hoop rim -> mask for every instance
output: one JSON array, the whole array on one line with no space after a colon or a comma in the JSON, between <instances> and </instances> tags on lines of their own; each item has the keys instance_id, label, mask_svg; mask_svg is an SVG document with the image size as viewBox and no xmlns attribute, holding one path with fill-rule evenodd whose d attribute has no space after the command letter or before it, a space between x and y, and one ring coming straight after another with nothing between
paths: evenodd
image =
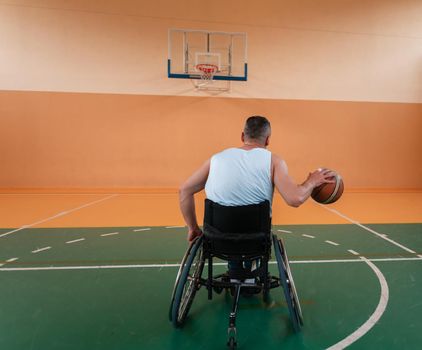
<instances>
[{"instance_id":1,"label":"hoop rim","mask_svg":"<svg viewBox=\"0 0 422 350\"><path fill-rule=\"evenodd\" d=\"M218 66L214 64L202 63L195 65L195 68L205 74L213 74L217 72L218 70Z\"/></svg>"}]
</instances>

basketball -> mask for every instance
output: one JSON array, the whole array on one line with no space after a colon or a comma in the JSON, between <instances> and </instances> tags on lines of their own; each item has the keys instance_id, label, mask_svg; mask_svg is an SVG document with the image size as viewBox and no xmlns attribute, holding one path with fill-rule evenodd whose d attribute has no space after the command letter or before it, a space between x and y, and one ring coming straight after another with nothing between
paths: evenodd
<instances>
[{"instance_id":1,"label":"basketball","mask_svg":"<svg viewBox=\"0 0 422 350\"><path fill-rule=\"evenodd\" d=\"M335 173L335 176L328 179L336 181L333 183L325 183L315 188L312 192L311 197L317 202L323 204L330 204L336 202L342 195L344 188L344 184L342 179L339 174Z\"/></svg>"}]
</instances>

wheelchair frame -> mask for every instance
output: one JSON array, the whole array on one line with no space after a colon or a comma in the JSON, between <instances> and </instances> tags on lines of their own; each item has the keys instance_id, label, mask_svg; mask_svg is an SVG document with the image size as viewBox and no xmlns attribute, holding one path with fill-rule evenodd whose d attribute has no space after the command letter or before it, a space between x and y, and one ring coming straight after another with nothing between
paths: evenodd
<instances>
[{"instance_id":1,"label":"wheelchair frame","mask_svg":"<svg viewBox=\"0 0 422 350\"><path fill-rule=\"evenodd\" d=\"M255 274L258 278L254 284L240 282L230 282L230 277L225 274L213 276L213 256L226 260L230 260L230 255L224 256L220 254L215 254L207 248L207 238L202 236L195 239L188 248L181 263L176 279L172 295L169 313L169 319L177 329L183 326L196 293L203 285L208 291L208 299L212 300L213 290L220 294L223 289L234 291L234 299L229 317L228 336L227 344L231 350L237 348L237 339L236 320L239 300L242 288L246 287L255 289L263 292L264 302L268 301L270 289L281 286L283 289L294 331L299 332L303 323L301 308L291 272L285 246L282 240L271 232L268 246L263 250L264 254L249 256L242 256L242 261L250 261L258 258L261 259L260 267ZM279 273L278 276L271 276L268 272L268 266L271 250L271 242L273 246ZM206 261L208 262L208 275L206 279L202 277L203 272ZM238 279L247 278L249 276L240 274Z\"/></svg>"}]
</instances>

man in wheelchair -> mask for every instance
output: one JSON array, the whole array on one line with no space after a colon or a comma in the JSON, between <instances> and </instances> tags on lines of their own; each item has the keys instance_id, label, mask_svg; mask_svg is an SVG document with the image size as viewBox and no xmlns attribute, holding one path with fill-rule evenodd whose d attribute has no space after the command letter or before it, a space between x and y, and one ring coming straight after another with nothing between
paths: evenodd
<instances>
[{"instance_id":1,"label":"man in wheelchair","mask_svg":"<svg viewBox=\"0 0 422 350\"><path fill-rule=\"evenodd\" d=\"M247 118L241 137L243 145L237 148L230 148L214 155L208 160L181 186L179 194L181 211L188 228L188 239L190 245L182 262L177 276L170 309L170 319L176 327L182 326L192 303L197 289L204 285L208 291L208 298L211 299L213 291L220 292L224 289L232 290L234 295L233 306L229 321L229 335L228 344L230 348L236 348L236 330L235 325L238 301L242 291L262 291L264 300L268 299L269 289L282 285L295 330L298 331L302 322L300 307L290 270L283 242L271 233L271 206L275 187L289 206L298 207L306 201L315 187L328 182L333 173L327 170L317 170L311 173L303 183L298 185L290 177L284 160L267 150L271 135L271 127L268 120L260 115ZM206 194L203 232L198 226L195 210L194 194L204 189ZM213 275L213 256L228 261L228 273L221 275ZM272 243L279 271L278 277L268 275L268 266L271 250ZM208 264L208 275L206 279L201 276L206 260Z\"/></svg>"}]
</instances>

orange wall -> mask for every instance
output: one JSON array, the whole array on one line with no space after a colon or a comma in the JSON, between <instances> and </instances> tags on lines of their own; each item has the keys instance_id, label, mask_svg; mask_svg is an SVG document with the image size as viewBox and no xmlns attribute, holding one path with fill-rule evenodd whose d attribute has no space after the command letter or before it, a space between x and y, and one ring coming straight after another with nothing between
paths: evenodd
<instances>
[{"instance_id":1,"label":"orange wall","mask_svg":"<svg viewBox=\"0 0 422 350\"><path fill-rule=\"evenodd\" d=\"M267 115L273 124L272 150L287 159L292 176L301 182L309 171L321 166L337 169L345 178L346 188L422 188L422 94L421 73L422 23L420 19L422 0L264 0L265 4L252 0L215 0L212 7L204 0L166 0L144 1L122 0L0 0L0 188L36 187L63 188L75 187L102 188L175 187L208 157L223 148L237 145L243 122L251 114ZM167 79L167 32L169 28L181 28L247 32L249 81L233 83L230 91L214 96L195 90L190 80Z\"/></svg>"},{"instance_id":2,"label":"orange wall","mask_svg":"<svg viewBox=\"0 0 422 350\"><path fill-rule=\"evenodd\" d=\"M422 137L422 104L254 99L98 94L1 91L0 96L0 137L1 141L0 164L0 188L29 187L118 187L175 187L208 157L223 148L238 145L242 125L246 117L252 114L263 114L271 120L274 129L270 149L287 160L292 175L299 181L303 180L308 171L320 166L336 169L343 175L347 188L422 188Z\"/></svg>"},{"instance_id":3,"label":"orange wall","mask_svg":"<svg viewBox=\"0 0 422 350\"><path fill-rule=\"evenodd\" d=\"M156 0L152 1L116 0L0 0L0 90L50 91L191 96L207 95L195 90L189 80L167 79L168 28L181 28L247 32L248 36L248 83L232 83L232 90L222 96L244 98L397 102L422 103L421 65L422 49L422 0L212 0L212 7L207 0Z\"/></svg>"}]
</instances>

